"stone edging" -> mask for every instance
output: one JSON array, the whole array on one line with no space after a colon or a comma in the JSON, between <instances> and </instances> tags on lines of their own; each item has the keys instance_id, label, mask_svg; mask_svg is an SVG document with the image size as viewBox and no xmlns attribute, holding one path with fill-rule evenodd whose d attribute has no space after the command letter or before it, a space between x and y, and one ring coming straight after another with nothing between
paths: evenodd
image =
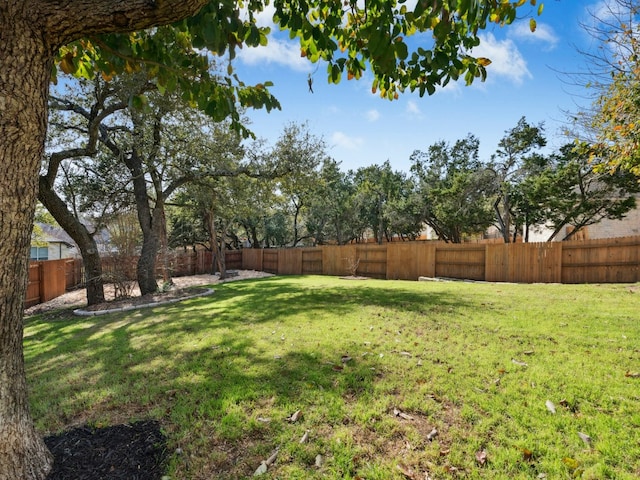
<instances>
[{"instance_id":1,"label":"stone edging","mask_svg":"<svg viewBox=\"0 0 640 480\"><path fill-rule=\"evenodd\" d=\"M189 296L185 297L171 299L163 301L124 307L102 310L93 311L81 309L77 309L73 311L73 314L79 316L95 316L118 312L124 312L146 308L165 305L179 302L181 301L195 298L209 295L214 293L214 289L207 289L207 291Z\"/></svg>"}]
</instances>

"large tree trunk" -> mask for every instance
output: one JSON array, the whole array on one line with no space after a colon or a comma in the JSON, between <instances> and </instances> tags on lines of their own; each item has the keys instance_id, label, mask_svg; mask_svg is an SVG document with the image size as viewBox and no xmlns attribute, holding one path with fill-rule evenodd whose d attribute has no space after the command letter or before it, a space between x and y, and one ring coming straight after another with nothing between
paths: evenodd
<instances>
[{"instance_id":1,"label":"large tree trunk","mask_svg":"<svg viewBox=\"0 0 640 480\"><path fill-rule=\"evenodd\" d=\"M208 233L209 234L213 260L212 265L212 274L215 274L216 268L217 267L220 273L219 280L225 279L227 275L226 268L224 238L224 231L220 243L218 241L218 234L215 222L215 213L213 205L206 215Z\"/></svg>"},{"instance_id":2,"label":"large tree trunk","mask_svg":"<svg viewBox=\"0 0 640 480\"><path fill-rule=\"evenodd\" d=\"M55 52L62 45L84 35L120 31L131 31L176 21L196 12L207 0L189 0L153 2L146 0L110 1L102 0L77 0L65 2L44 2L40 0L1 0L0 5L0 239L0 373L0 480L40 480L45 478L52 466L52 457L34 427L29 411L23 351L23 310L28 278L28 254L38 188L38 174L44 151L46 128L48 90Z\"/></svg>"},{"instance_id":3,"label":"large tree trunk","mask_svg":"<svg viewBox=\"0 0 640 480\"><path fill-rule=\"evenodd\" d=\"M85 280L87 300L88 305L94 305L105 301L101 258L94 238L83 224L70 212L65 203L55 192L45 176L40 176L38 198L59 224L71 237L77 244L82 256L85 273Z\"/></svg>"},{"instance_id":4,"label":"large tree trunk","mask_svg":"<svg viewBox=\"0 0 640 480\"><path fill-rule=\"evenodd\" d=\"M34 427L29 410L23 352L23 326L22 319L28 276L28 254L38 186L38 173L42 156L46 129L47 97L53 58L41 36L35 35L31 23L27 19L27 13L18 6L11 9L0 5L0 233L2 240L0 244L0 480L43 479L52 467L52 457Z\"/></svg>"},{"instance_id":5,"label":"large tree trunk","mask_svg":"<svg viewBox=\"0 0 640 480\"><path fill-rule=\"evenodd\" d=\"M156 292L158 288L155 275L156 257L159 246L158 236L154 227L153 216L150 206L142 160L135 150L131 155L127 155L124 160L126 165L130 172L132 177L134 194L136 205L138 219L143 235L143 244L137 266L137 279L142 296L143 295Z\"/></svg>"}]
</instances>

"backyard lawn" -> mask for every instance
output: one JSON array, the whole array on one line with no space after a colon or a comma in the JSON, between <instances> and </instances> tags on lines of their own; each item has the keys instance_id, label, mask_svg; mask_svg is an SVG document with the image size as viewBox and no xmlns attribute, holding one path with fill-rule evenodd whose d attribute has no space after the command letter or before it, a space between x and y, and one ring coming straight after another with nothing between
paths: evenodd
<instances>
[{"instance_id":1,"label":"backyard lawn","mask_svg":"<svg viewBox=\"0 0 640 480\"><path fill-rule=\"evenodd\" d=\"M149 419L158 419L168 440L167 476L173 479L247 478L267 469L261 478L410 479L484 478L489 479L584 478L634 479L640 477L640 285L525 285L455 282L415 282L341 279L327 276L279 277L215 285L215 295L151 309L81 319L68 313L45 314L25 319L25 353L33 416L43 435L86 423L98 427Z\"/></svg>"}]
</instances>

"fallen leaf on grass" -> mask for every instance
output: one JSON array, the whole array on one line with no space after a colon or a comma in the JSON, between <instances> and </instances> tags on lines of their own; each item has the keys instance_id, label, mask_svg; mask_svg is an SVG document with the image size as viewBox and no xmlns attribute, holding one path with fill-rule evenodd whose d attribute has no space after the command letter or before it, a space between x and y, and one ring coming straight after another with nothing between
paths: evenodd
<instances>
[{"instance_id":1,"label":"fallen leaf on grass","mask_svg":"<svg viewBox=\"0 0 640 480\"><path fill-rule=\"evenodd\" d=\"M265 417L257 417L257 419L256 419L258 422L267 423L271 422L271 418Z\"/></svg>"},{"instance_id":2,"label":"fallen leaf on grass","mask_svg":"<svg viewBox=\"0 0 640 480\"><path fill-rule=\"evenodd\" d=\"M625 377L630 378L640 378L640 372L634 372L628 371L625 373Z\"/></svg>"},{"instance_id":3,"label":"fallen leaf on grass","mask_svg":"<svg viewBox=\"0 0 640 480\"><path fill-rule=\"evenodd\" d=\"M403 356L411 358L412 356L413 355L409 352L405 351L402 351L398 354L401 356Z\"/></svg>"},{"instance_id":4,"label":"fallen leaf on grass","mask_svg":"<svg viewBox=\"0 0 640 480\"><path fill-rule=\"evenodd\" d=\"M592 440L590 436L584 433L580 432L578 432L578 435L583 442L584 442L586 446L590 448Z\"/></svg>"},{"instance_id":5,"label":"fallen leaf on grass","mask_svg":"<svg viewBox=\"0 0 640 480\"><path fill-rule=\"evenodd\" d=\"M264 474L267 473L268 468L266 464L264 462L260 464L260 465L255 471L253 476L259 476Z\"/></svg>"},{"instance_id":6,"label":"fallen leaf on grass","mask_svg":"<svg viewBox=\"0 0 640 480\"><path fill-rule=\"evenodd\" d=\"M309 435L309 430L307 430L303 435L300 440L299 443L302 444L306 443L308 439Z\"/></svg>"},{"instance_id":7,"label":"fallen leaf on grass","mask_svg":"<svg viewBox=\"0 0 640 480\"><path fill-rule=\"evenodd\" d=\"M339 365L333 365L332 368L334 371L341 371L345 368L343 366Z\"/></svg>"},{"instance_id":8,"label":"fallen leaf on grass","mask_svg":"<svg viewBox=\"0 0 640 480\"><path fill-rule=\"evenodd\" d=\"M476 452L475 456L477 461L480 465L484 465L486 463L487 459L487 455L486 451L482 450L477 452Z\"/></svg>"},{"instance_id":9,"label":"fallen leaf on grass","mask_svg":"<svg viewBox=\"0 0 640 480\"><path fill-rule=\"evenodd\" d=\"M267 473L268 467L275 462L277 456L279 451L279 447L275 449L275 450L269 458L261 462L260 466L255 471L253 476L259 476L264 474Z\"/></svg>"},{"instance_id":10,"label":"fallen leaf on grass","mask_svg":"<svg viewBox=\"0 0 640 480\"><path fill-rule=\"evenodd\" d=\"M343 355L341 358L341 362L344 363L346 363L352 360L352 358L351 357L347 355Z\"/></svg>"},{"instance_id":11,"label":"fallen leaf on grass","mask_svg":"<svg viewBox=\"0 0 640 480\"><path fill-rule=\"evenodd\" d=\"M429 434L427 434L426 439L429 441L433 441L433 440L438 434L438 432L436 428L433 428Z\"/></svg>"},{"instance_id":12,"label":"fallen leaf on grass","mask_svg":"<svg viewBox=\"0 0 640 480\"><path fill-rule=\"evenodd\" d=\"M413 480L417 478L415 473L411 468L400 465L396 465L397 469L407 478Z\"/></svg>"},{"instance_id":13,"label":"fallen leaf on grass","mask_svg":"<svg viewBox=\"0 0 640 480\"><path fill-rule=\"evenodd\" d=\"M528 449L523 447L521 449L523 456L523 460L527 462L528 462L532 461L533 457L533 453L532 451Z\"/></svg>"},{"instance_id":14,"label":"fallen leaf on grass","mask_svg":"<svg viewBox=\"0 0 640 480\"><path fill-rule=\"evenodd\" d=\"M323 459L322 455L318 454L315 459L315 466L319 468L322 467L323 463Z\"/></svg>"},{"instance_id":15,"label":"fallen leaf on grass","mask_svg":"<svg viewBox=\"0 0 640 480\"><path fill-rule=\"evenodd\" d=\"M525 362L520 361L515 359L516 358L512 358L511 361L513 363L519 366L522 366L525 367L529 365Z\"/></svg>"},{"instance_id":16,"label":"fallen leaf on grass","mask_svg":"<svg viewBox=\"0 0 640 480\"><path fill-rule=\"evenodd\" d=\"M553 414L557 413L556 412L556 408L554 404L554 403L549 400L548 399L545 403L547 409Z\"/></svg>"},{"instance_id":17,"label":"fallen leaf on grass","mask_svg":"<svg viewBox=\"0 0 640 480\"><path fill-rule=\"evenodd\" d=\"M529 355L533 355L535 352L532 350L527 350L529 351L524 351L523 354L529 356Z\"/></svg>"},{"instance_id":18,"label":"fallen leaf on grass","mask_svg":"<svg viewBox=\"0 0 640 480\"><path fill-rule=\"evenodd\" d=\"M579 465L578 461L574 459L569 457L562 458L562 462L571 470L575 470L577 469Z\"/></svg>"},{"instance_id":19,"label":"fallen leaf on grass","mask_svg":"<svg viewBox=\"0 0 640 480\"><path fill-rule=\"evenodd\" d=\"M394 407L393 412L394 416L396 416L402 418L406 420L414 420L414 418L407 414Z\"/></svg>"},{"instance_id":20,"label":"fallen leaf on grass","mask_svg":"<svg viewBox=\"0 0 640 480\"><path fill-rule=\"evenodd\" d=\"M295 412L289 417L287 419L289 422L294 423L300 419L301 417L302 419L302 411L300 410L298 410Z\"/></svg>"},{"instance_id":21,"label":"fallen leaf on grass","mask_svg":"<svg viewBox=\"0 0 640 480\"><path fill-rule=\"evenodd\" d=\"M268 466L274 463L277 457L279 451L279 447L277 448L276 448L272 454L264 463Z\"/></svg>"}]
</instances>

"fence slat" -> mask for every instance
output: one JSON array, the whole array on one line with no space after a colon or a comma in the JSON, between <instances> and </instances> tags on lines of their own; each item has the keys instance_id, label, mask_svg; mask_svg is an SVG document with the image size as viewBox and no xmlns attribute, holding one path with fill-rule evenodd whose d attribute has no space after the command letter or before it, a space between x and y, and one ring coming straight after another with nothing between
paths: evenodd
<instances>
[{"instance_id":1,"label":"fence slat","mask_svg":"<svg viewBox=\"0 0 640 480\"><path fill-rule=\"evenodd\" d=\"M323 271L323 254L321 248L302 248L302 274L321 275Z\"/></svg>"},{"instance_id":2,"label":"fence slat","mask_svg":"<svg viewBox=\"0 0 640 480\"><path fill-rule=\"evenodd\" d=\"M317 274L340 276L355 274L377 278L416 280L419 276L525 283L629 283L640 282L640 236L619 238L546 243L526 243L504 244L497 243L449 244L441 242L396 242L383 245L371 244L357 244L288 249L246 249L226 252L227 269L261 270L277 274ZM55 297L76 286L83 281L82 260L64 260L31 263L25 303L28 307ZM173 276L210 273L212 268L212 253L207 251L173 253L168 262ZM125 269L134 278L137 258L118 259L119 270ZM115 261L111 258L103 258L102 263L104 275L114 271Z\"/></svg>"},{"instance_id":3,"label":"fence slat","mask_svg":"<svg viewBox=\"0 0 640 480\"><path fill-rule=\"evenodd\" d=\"M263 251L273 259L266 260L263 270L285 275L289 272L338 276L353 274L349 267L358 265L356 274L378 278L414 280L421 276L505 282L530 283L640 282L640 236L633 237L599 240L584 240L569 242L503 244L494 242L462 244L451 244L440 242L396 242L383 245L371 244L355 244L302 249L271 249ZM249 250L242 250L244 269L256 254ZM301 250L299 257L289 252Z\"/></svg>"}]
</instances>

